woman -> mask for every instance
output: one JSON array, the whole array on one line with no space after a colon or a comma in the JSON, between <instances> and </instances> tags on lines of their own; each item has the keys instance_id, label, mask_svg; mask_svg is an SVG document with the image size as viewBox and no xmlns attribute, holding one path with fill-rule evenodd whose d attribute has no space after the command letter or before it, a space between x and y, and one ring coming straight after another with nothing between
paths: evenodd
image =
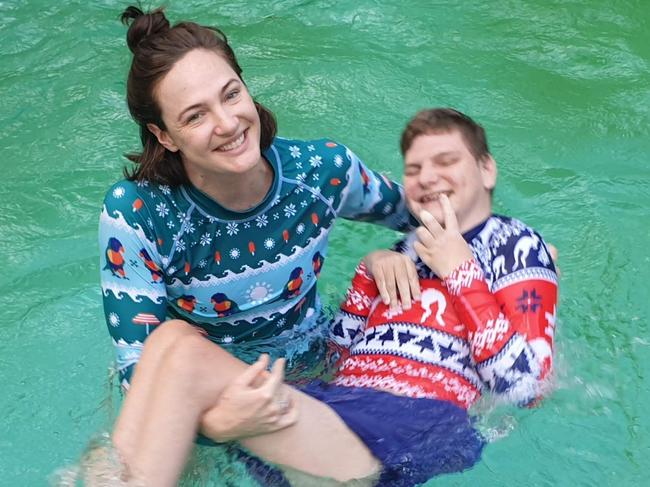
<instances>
[{"instance_id":1,"label":"woman","mask_svg":"<svg viewBox=\"0 0 650 487\"><path fill-rule=\"evenodd\" d=\"M133 438L140 437L145 406L154 392L153 380L164 389L166 376L157 372L160 358L173 353L181 338L196 338L199 331L217 343L254 343L285 351L288 357L303 352L320 332L321 307L315 285L326 255L328 235L336 216L379 223L395 229L406 227L409 217L403 201L401 187L366 168L350 150L330 140L299 141L277 138L274 115L250 97L234 54L222 32L186 21L171 27L161 9L147 14L131 6L122 15L123 22L131 24L126 39L134 56L126 88L129 110L140 127L143 152L129 156L137 167L107 192L100 220L101 276L106 319L114 343L123 387L128 389L134 367L140 361L145 340L150 343L143 355L149 359L138 366L137 388L126 396L124 411L117 424L115 440L126 457L136 448ZM211 423L208 409L202 425L216 439L273 431L295 423L295 412L277 380L283 372L277 368L267 389L254 388L255 394L278 396L265 409L247 408L247 420ZM408 302L409 286L417 293L417 279L398 279L402 298ZM174 333L152 333L163 324ZM222 375L222 370L211 370L208 375Z\"/></svg>"}]
</instances>

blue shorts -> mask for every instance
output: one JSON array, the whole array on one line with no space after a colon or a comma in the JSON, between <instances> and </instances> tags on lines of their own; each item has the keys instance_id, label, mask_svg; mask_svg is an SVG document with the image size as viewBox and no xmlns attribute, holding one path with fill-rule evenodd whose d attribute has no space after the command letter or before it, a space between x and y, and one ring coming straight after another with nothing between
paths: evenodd
<instances>
[{"instance_id":1,"label":"blue shorts","mask_svg":"<svg viewBox=\"0 0 650 487\"><path fill-rule=\"evenodd\" d=\"M330 406L384 466L378 486L408 487L422 483L439 474L461 471L474 465L479 459L485 442L473 426L471 419L465 410L449 402L431 399L415 399L366 388L336 386L317 380L304 387L301 391Z\"/></svg>"}]
</instances>

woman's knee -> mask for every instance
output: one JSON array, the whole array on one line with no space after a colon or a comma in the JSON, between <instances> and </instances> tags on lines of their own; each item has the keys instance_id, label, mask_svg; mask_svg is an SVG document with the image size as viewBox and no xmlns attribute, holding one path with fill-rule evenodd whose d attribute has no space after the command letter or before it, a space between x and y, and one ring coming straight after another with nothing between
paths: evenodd
<instances>
[{"instance_id":1,"label":"woman's knee","mask_svg":"<svg viewBox=\"0 0 650 487\"><path fill-rule=\"evenodd\" d=\"M199 333L181 335L170 345L164 355L163 362L166 373L172 375L181 381L198 385L205 383L205 374L212 374L218 370L218 363L223 354L228 354L221 347L211 342Z\"/></svg>"},{"instance_id":2,"label":"woman's knee","mask_svg":"<svg viewBox=\"0 0 650 487\"><path fill-rule=\"evenodd\" d=\"M185 336L200 335L200 332L193 326L182 320L175 319L166 321L155 329L147 338L145 342L145 350L156 350L160 352L164 352L169 347Z\"/></svg>"}]
</instances>

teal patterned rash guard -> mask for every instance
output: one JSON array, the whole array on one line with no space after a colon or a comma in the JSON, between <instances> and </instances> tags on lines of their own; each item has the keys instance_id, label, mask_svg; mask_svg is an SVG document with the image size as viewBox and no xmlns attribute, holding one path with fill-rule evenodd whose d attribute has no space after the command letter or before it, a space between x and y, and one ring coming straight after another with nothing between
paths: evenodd
<instances>
[{"instance_id":1,"label":"teal patterned rash guard","mask_svg":"<svg viewBox=\"0 0 650 487\"><path fill-rule=\"evenodd\" d=\"M264 340L286 351L309 335L310 330L318 330L322 311L316 284L327 252L328 236L336 217L373 222L395 229L404 229L410 224L401 186L370 170L347 147L328 140L301 141L276 138L264 154L275 172L271 189L263 201L253 209L243 212L228 211L192 185L170 187L145 181L119 181L106 194L100 219L99 234L101 279L105 316L115 349L122 385L127 389L133 367L139 359L145 339L159 324L170 318L180 318L203 329L211 340L222 345Z\"/></svg>"}]
</instances>

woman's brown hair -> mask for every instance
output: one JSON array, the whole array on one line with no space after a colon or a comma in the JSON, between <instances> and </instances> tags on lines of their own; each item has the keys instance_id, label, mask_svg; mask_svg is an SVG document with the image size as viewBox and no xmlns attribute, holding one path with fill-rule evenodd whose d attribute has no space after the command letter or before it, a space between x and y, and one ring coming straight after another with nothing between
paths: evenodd
<instances>
[{"instance_id":1,"label":"woman's brown hair","mask_svg":"<svg viewBox=\"0 0 650 487\"><path fill-rule=\"evenodd\" d=\"M125 176L131 180L146 180L175 187L189 182L179 153L166 150L148 129L147 124L152 123L165 130L160 108L154 96L156 86L181 58L194 49L204 49L213 51L222 57L243 81L241 69L224 33L218 28L200 25L193 22L179 22L171 27L161 7L145 14L139 7L128 6L121 16L122 23L129 26L127 34L127 44L133 54L133 58L127 81L127 102L131 115L140 127L140 135L143 147L142 152L126 154L127 158L136 164L133 169L124 168ZM263 151L270 146L277 131L277 126L275 118L271 111L259 103L255 102L261 125L261 135L260 146Z\"/></svg>"}]
</instances>

